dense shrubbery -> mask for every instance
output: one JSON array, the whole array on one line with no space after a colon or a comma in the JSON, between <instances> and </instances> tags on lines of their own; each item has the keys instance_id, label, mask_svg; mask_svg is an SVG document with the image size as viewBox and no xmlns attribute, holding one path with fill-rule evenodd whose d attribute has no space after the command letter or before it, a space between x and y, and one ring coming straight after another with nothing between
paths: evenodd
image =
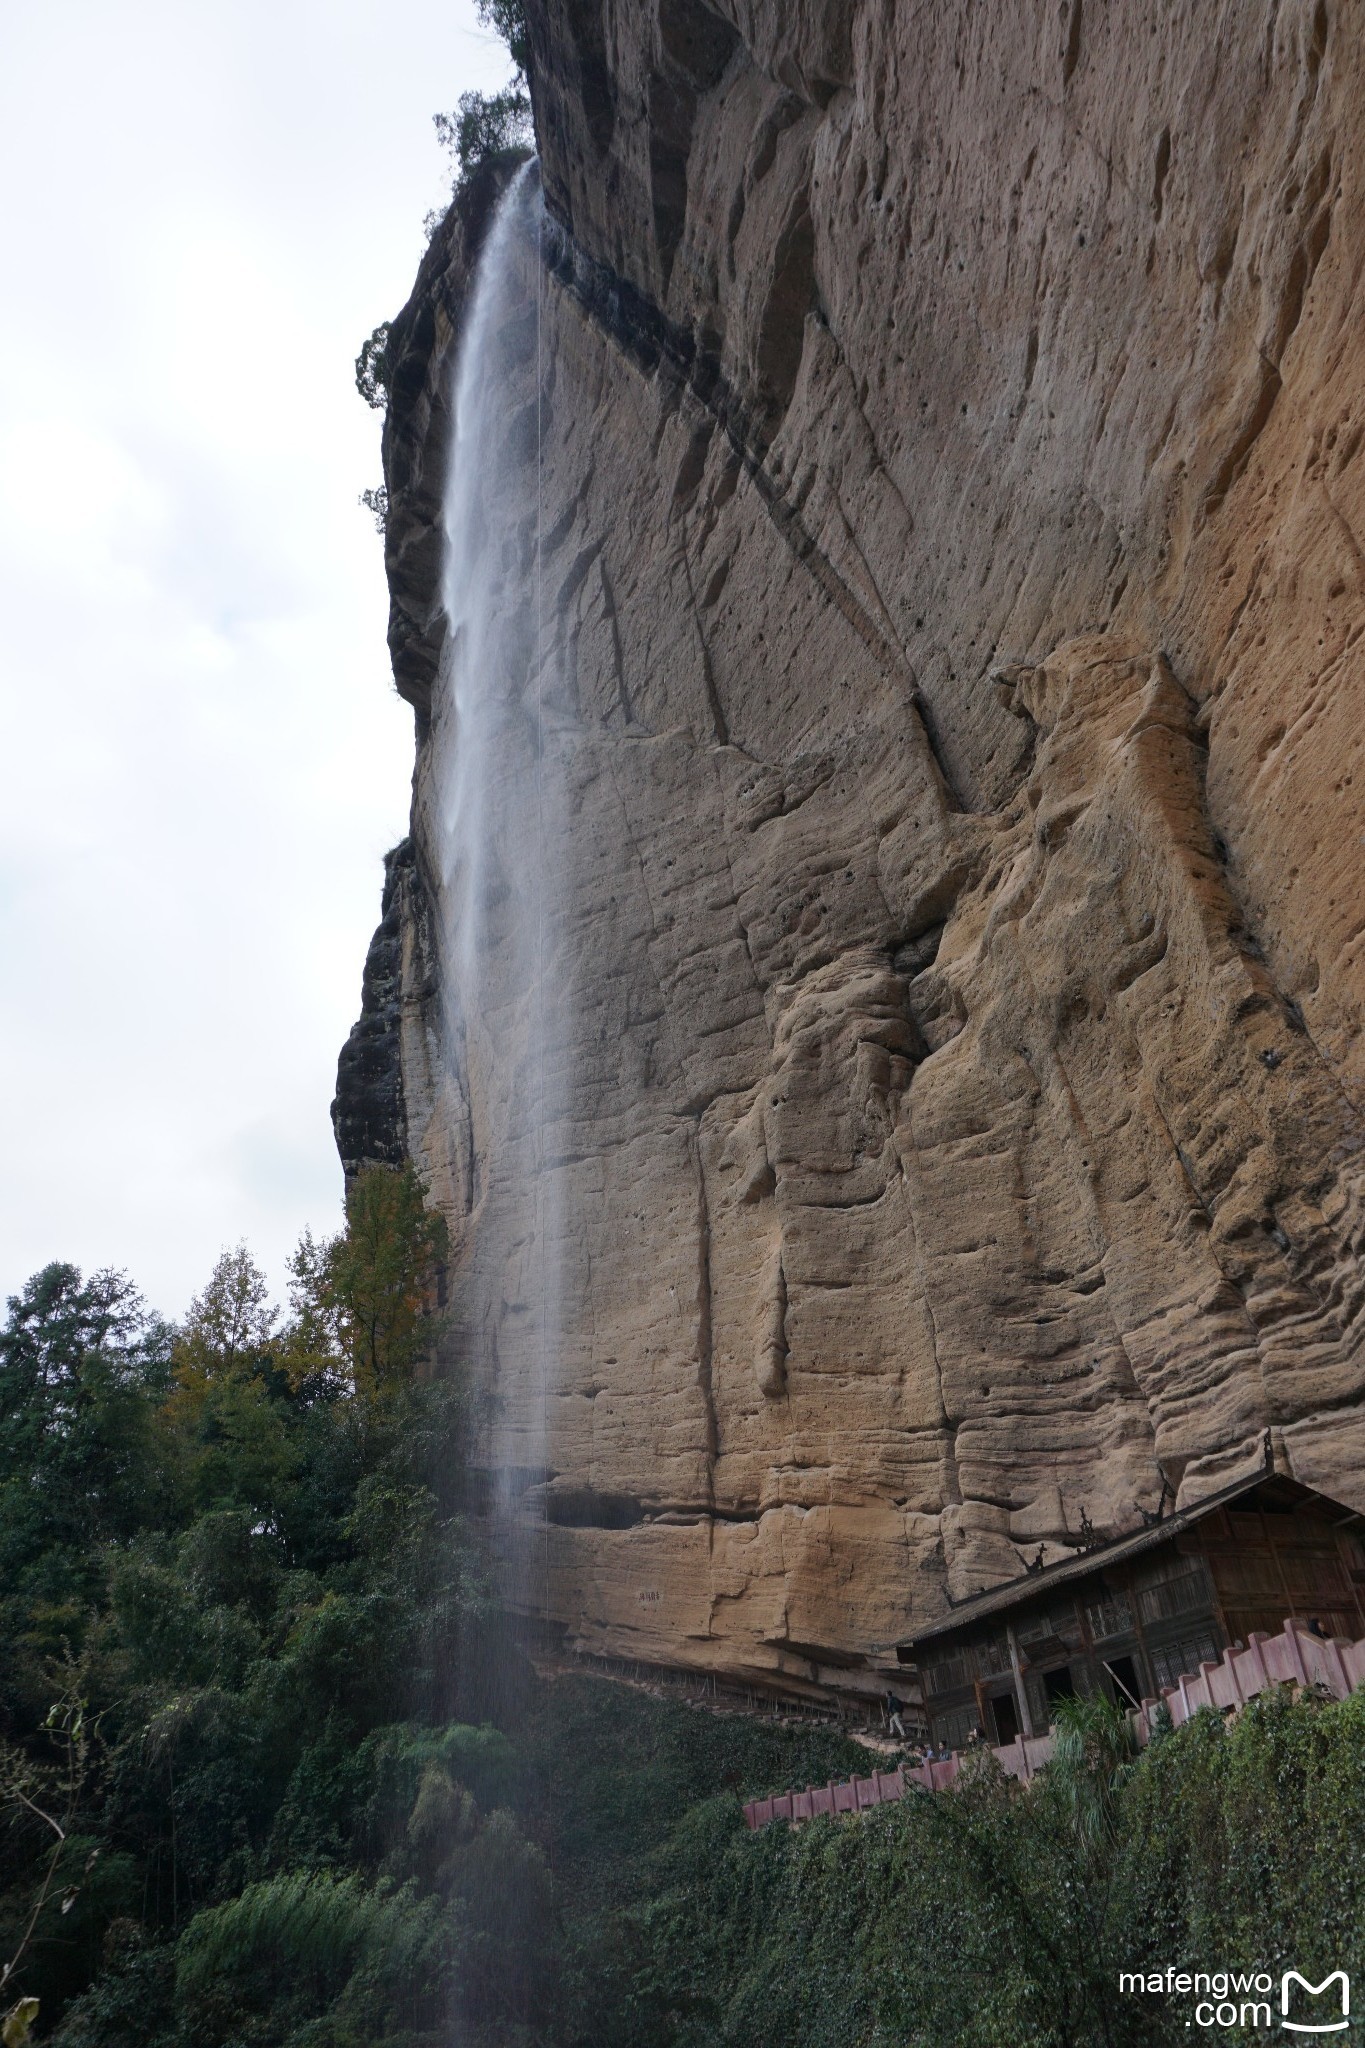
<instances>
[{"instance_id":1,"label":"dense shrubbery","mask_svg":"<svg viewBox=\"0 0 1365 2048\"><path fill-rule=\"evenodd\" d=\"M634 2024L613 2033L614 2007L587 2038L657 2048L850 2048L1139 2048L1186 2039L1194 1998L1118 1995L1119 1972L1265 1970L1275 1981L1291 1966L1319 1982L1334 1968L1365 1974L1365 1695L1340 1705L1273 1695L1247 1709L1232 1727L1208 1713L1130 1762L1120 1719L1103 1706L1080 1709L1061 1759L1029 1792L1004 1780L987 1759L964 1789L875 1810L860 1819L746 1833L731 1796L693 1808L655 1862L648 1900L627 1915ZM1240 2042L1269 2036L1213 2026L1197 2038Z\"/></svg>"},{"instance_id":2,"label":"dense shrubbery","mask_svg":"<svg viewBox=\"0 0 1365 2048\"><path fill-rule=\"evenodd\" d=\"M373 1171L352 1189L346 1231L327 1244L305 1238L296 1256L293 1312L282 1328L246 1251L225 1254L178 1333L148 1314L124 1278L52 1265L13 1300L0 1347L0 1727L3 1731L0 1961L18 1956L10 1987L38 1997L45 2023L105 1965L100 1985L67 2015L65 2037L110 2038L155 2038L173 2010L195 2040L228 2040L279 1993L274 1957L293 1955L288 1995L302 2017L385 1997L391 1930L401 1922L427 1962L404 1972L384 2010L413 2027L441 2025L462 1987L446 1911L458 1873L433 1866L420 1815L461 1800L467 1866L512 1780L506 1744L452 1725L468 1705L466 1649L486 1606L459 1509L465 1407L459 1386L415 1372L431 1336L425 1285L444 1240L411 1172ZM496 1829L488 1853L508 1856Z\"/></svg>"},{"instance_id":3,"label":"dense shrubbery","mask_svg":"<svg viewBox=\"0 0 1365 2048\"><path fill-rule=\"evenodd\" d=\"M823 1774L854 1761L849 1744L719 1734L725 1725L592 1685L551 1686L537 1706L527 1670L493 1624L482 1567L463 1517L469 1402L457 1376L429 1374L428 1278L445 1245L413 1174L377 1169L356 1182L341 1236L298 1248L290 1317L281 1322L246 1251L225 1254L179 1331L148 1312L125 1277L51 1265L13 1299L0 1341L0 1964L15 1959L0 2005L19 2037L25 2000L37 1998L37 2033L75 2048L289 2043L316 2048L461 2040L493 2044L570 2037L559 1985L574 1982L572 1906L590 1882L608 1918L620 1897L611 1875L661 1841L673 1821L746 1757L746 1790L810 1765Z\"/></svg>"},{"instance_id":4,"label":"dense shrubbery","mask_svg":"<svg viewBox=\"0 0 1365 2048\"><path fill-rule=\"evenodd\" d=\"M981 1759L964 1787L843 1822L745 1832L740 1798L857 1769L863 1753L839 1737L714 1716L593 1679L534 1680L497 1625L462 1509L470 1410L457 1378L430 1375L426 1275L444 1247L412 1175L380 1171L357 1184L342 1237L299 1247L291 1314L282 1324L245 1252L226 1254L180 1331L149 1315L124 1279L49 1266L11 1303L0 1358L0 1960L18 1957L0 2006L68 2048L430 2048L532 2048L1138 2048L1185 2038L1191 2001L1117 1996L1120 1970L1365 1971L1365 1703L1267 1696L1230 1725L1208 1715L1132 1757L1122 1721L1096 1702L1074 1709L1049 1772L1026 1792Z\"/></svg>"}]
</instances>

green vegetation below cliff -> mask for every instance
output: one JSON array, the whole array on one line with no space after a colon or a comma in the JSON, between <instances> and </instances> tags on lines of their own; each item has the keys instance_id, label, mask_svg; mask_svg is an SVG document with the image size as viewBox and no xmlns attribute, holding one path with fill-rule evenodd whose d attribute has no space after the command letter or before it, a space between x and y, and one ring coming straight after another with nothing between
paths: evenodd
<instances>
[{"instance_id":1,"label":"green vegetation below cliff","mask_svg":"<svg viewBox=\"0 0 1365 2048\"><path fill-rule=\"evenodd\" d=\"M849 1743L720 1720L597 1682L537 1683L497 1612L466 1510L466 1449L477 1406L457 1375L431 1375L428 1360L437 1328L427 1277L443 1248L411 1171L372 1170L355 1184L344 1233L296 1254L291 1314L280 1320L246 1251L226 1254L178 1331L149 1313L125 1277L50 1265L13 1299L0 1338L0 1969L10 2036L85 2044L356 2044L589 2039L602 1989L590 1949L601 1931L616 1954L652 1854L694 1803L726 1785L748 1794L789 1777L847 1772L862 1754Z\"/></svg>"},{"instance_id":2,"label":"green vegetation below cliff","mask_svg":"<svg viewBox=\"0 0 1365 2048\"><path fill-rule=\"evenodd\" d=\"M741 1798L858 1769L866 1753L838 1736L711 1714L592 1677L536 1678L497 1615L465 1509L465 1445L476 1416L459 1381L423 1376L431 1326L422 1276L438 1250L406 1173L362 1185L341 1239L300 1247L291 1317L280 1323L246 1254L228 1254L179 1332L148 1315L123 1279L51 1266L14 1300L0 1342L0 1947L11 2034L83 2048L532 2048L851 2048L1128 2048L1185 2038L1192 1998L1118 1995L1119 1972L1250 1970L1365 1973L1365 1703L1267 1697L1231 1725L1208 1715L1131 1757L1120 1721L1098 1705L1076 1709L1051 1770L1027 1792L982 1763L963 1788L843 1821L747 1833ZM1214 2041L1256 2038L1241 2024L1201 2030Z\"/></svg>"}]
</instances>

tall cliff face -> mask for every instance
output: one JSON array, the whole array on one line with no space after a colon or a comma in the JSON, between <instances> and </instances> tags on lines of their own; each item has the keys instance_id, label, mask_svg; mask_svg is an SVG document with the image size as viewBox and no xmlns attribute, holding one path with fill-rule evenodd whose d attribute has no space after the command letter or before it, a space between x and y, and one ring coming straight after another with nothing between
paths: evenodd
<instances>
[{"instance_id":1,"label":"tall cliff face","mask_svg":"<svg viewBox=\"0 0 1365 2048\"><path fill-rule=\"evenodd\" d=\"M531 1148L515 990L494 1017L452 1019L441 999L442 903L430 736L440 717L439 525L452 353L495 173L451 212L394 332L386 446L395 674L419 714L412 857L390 877L384 953L400 992L372 1010L366 1053L453 1228L456 1337L496 1394L489 1461L519 1475L525 1514L546 1517L550 1612L590 1648L802 1680L884 1658L912 1624L960 1597L1222 1483L1274 1447L1297 1476L1365 1506L1361 1331L1365 955L1365 523L1361 45L1339 3L1269 0L1151 10L1040 1L530 0L546 222L524 250L523 365L505 393L506 490L536 506L507 587L540 563L541 615L518 688L543 718L568 801L553 825L559 908L540 972L563 1089L549 1137ZM541 1232L552 1231L559 1321L538 1456L527 1306Z\"/></svg>"}]
</instances>

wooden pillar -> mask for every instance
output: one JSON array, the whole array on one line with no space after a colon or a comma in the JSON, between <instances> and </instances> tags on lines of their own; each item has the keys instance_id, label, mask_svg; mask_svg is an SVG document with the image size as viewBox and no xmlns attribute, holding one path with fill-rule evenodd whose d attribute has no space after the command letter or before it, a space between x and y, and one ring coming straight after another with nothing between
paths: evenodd
<instances>
[{"instance_id":1,"label":"wooden pillar","mask_svg":"<svg viewBox=\"0 0 1365 2048\"><path fill-rule=\"evenodd\" d=\"M1271 1553L1286 1605L1286 1620L1291 1621L1297 1617L1296 1605L1289 1586L1282 1555L1271 1527L1272 1517L1267 1516L1263 1507L1257 1502L1258 1514L1267 1546Z\"/></svg>"},{"instance_id":2,"label":"wooden pillar","mask_svg":"<svg viewBox=\"0 0 1365 2048\"><path fill-rule=\"evenodd\" d=\"M1073 1609L1082 1644L1082 1653L1088 1677L1089 1687L1093 1690L1102 1691L1099 1662L1083 1601L1079 1594L1073 1594Z\"/></svg>"},{"instance_id":3,"label":"wooden pillar","mask_svg":"<svg viewBox=\"0 0 1365 2048\"><path fill-rule=\"evenodd\" d=\"M1216 1554L1197 1550L1180 1552L1177 1539L1177 1554L1195 1556L1201 1565L1205 1576L1205 1586L1212 1608L1215 1625L1222 1638L1222 1647L1230 1647L1235 1639L1232 1633L1222 1599L1222 1593L1219 1583Z\"/></svg>"},{"instance_id":4,"label":"wooden pillar","mask_svg":"<svg viewBox=\"0 0 1365 2048\"><path fill-rule=\"evenodd\" d=\"M1130 1568L1127 1575L1127 1593L1133 1629L1139 1650L1140 1688L1145 1698L1160 1699L1161 1691L1154 1661L1148 1648L1141 1617L1136 1572Z\"/></svg>"},{"instance_id":5,"label":"wooden pillar","mask_svg":"<svg viewBox=\"0 0 1365 2048\"><path fill-rule=\"evenodd\" d=\"M1021 1732L1025 1740L1032 1737L1034 1732L1024 1676L1024 1666L1014 1625L1007 1623L1007 1633L1012 1665L1016 1698L1019 1711Z\"/></svg>"}]
</instances>

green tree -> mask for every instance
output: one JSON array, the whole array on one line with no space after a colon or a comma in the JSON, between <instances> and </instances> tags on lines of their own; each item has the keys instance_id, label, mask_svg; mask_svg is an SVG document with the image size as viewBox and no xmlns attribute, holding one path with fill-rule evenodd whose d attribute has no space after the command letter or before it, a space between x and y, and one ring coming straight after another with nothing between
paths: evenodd
<instances>
[{"instance_id":1,"label":"green tree","mask_svg":"<svg viewBox=\"0 0 1365 2048\"><path fill-rule=\"evenodd\" d=\"M383 410L388 404L388 349L390 337L390 324L382 321L365 340L356 359L355 368L356 387L360 395L371 408Z\"/></svg>"},{"instance_id":2,"label":"green tree","mask_svg":"<svg viewBox=\"0 0 1365 2048\"><path fill-rule=\"evenodd\" d=\"M530 46L524 0L477 0L476 11L480 21L495 31L506 45L518 73L524 79L530 68Z\"/></svg>"},{"instance_id":3,"label":"green tree","mask_svg":"<svg viewBox=\"0 0 1365 2048\"><path fill-rule=\"evenodd\" d=\"M270 1301L267 1279L243 1243L221 1254L202 1292L195 1297L172 1347L173 1389L166 1407L168 1470L175 1470L179 1486L199 1508L235 1503L267 1515L274 1515L299 1458L285 1401L288 1380L275 1365L278 1312Z\"/></svg>"},{"instance_id":4,"label":"green tree","mask_svg":"<svg viewBox=\"0 0 1365 2048\"><path fill-rule=\"evenodd\" d=\"M125 1274L102 1270L86 1280L72 1264L53 1262L8 1301L7 1321L0 1331L0 1684L6 1661L28 1648L38 1655L59 1655L62 1641L79 1639L98 1570L98 1545L131 1534L164 1505L165 1479L156 1443L154 1409L169 1387L171 1333L165 1322L151 1313Z\"/></svg>"},{"instance_id":5,"label":"green tree","mask_svg":"<svg viewBox=\"0 0 1365 2048\"><path fill-rule=\"evenodd\" d=\"M243 1243L221 1254L202 1293L193 1299L174 1346L176 1368L202 1371L211 1376L228 1375L252 1369L272 1346L279 1313L270 1302L267 1278Z\"/></svg>"},{"instance_id":6,"label":"green tree","mask_svg":"<svg viewBox=\"0 0 1365 2048\"><path fill-rule=\"evenodd\" d=\"M389 514L389 501L387 487L381 485L376 487L368 487L360 493L358 501L363 508L370 512L375 524L376 530L382 535L386 533Z\"/></svg>"},{"instance_id":7,"label":"green tree","mask_svg":"<svg viewBox=\"0 0 1365 2048\"><path fill-rule=\"evenodd\" d=\"M508 150L529 148L533 140L530 100L524 90L515 84L493 95L470 91L460 96L455 114L438 113L432 117L439 143L449 151L455 164L456 184L468 178L479 164Z\"/></svg>"},{"instance_id":8,"label":"green tree","mask_svg":"<svg viewBox=\"0 0 1365 2048\"><path fill-rule=\"evenodd\" d=\"M476 0L476 12L481 23L495 32L507 47L515 71L507 86L493 95L470 91L459 98L456 114L437 114L433 118L439 142L450 151L454 161L457 187L483 162L508 150L534 148L534 134L527 80L530 67L530 42L524 0Z\"/></svg>"},{"instance_id":9,"label":"green tree","mask_svg":"<svg viewBox=\"0 0 1365 2048\"><path fill-rule=\"evenodd\" d=\"M294 1314L291 1360L296 1379L343 1379L369 1400L405 1382L419 1358L431 1351L436 1332L433 1303L438 1271L448 1254L448 1232L443 1216L427 1208L422 1183L410 1163L398 1168L376 1165L362 1170L353 1180L346 1199L346 1230L322 1243L306 1232L291 1261L291 1302Z\"/></svg>"}]
</instances>

